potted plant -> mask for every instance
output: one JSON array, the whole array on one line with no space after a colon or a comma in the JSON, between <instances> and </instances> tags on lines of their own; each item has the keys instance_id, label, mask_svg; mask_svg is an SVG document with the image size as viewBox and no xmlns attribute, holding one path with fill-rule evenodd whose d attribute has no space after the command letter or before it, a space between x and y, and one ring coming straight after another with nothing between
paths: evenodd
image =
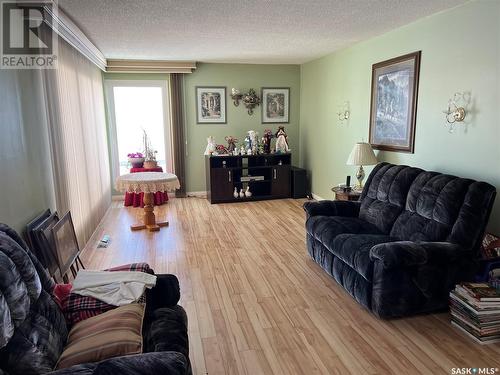
<instances>
[{"instance_id":1,"label":"potted plant","mask_svg":"<svg viewBox=\"0 0 500 375\"><path fill-rule=\"evenodd\" d=\"M144 163L145 159L143 154L139 152L135 152L137 153L130 153L126 156L128 156L128 161L132 166L132 168L142 168Z\"/></svg>"},{"instance_id":2,"label":"potted plant","mask_svg":"<svg viewBox=\"0 0 500 375\"><path fill-rule=\"evenodd\" d=\"M157 167L157 163L156 158L157 151L152 149L151 143L146 132L146 131L143 130L143 134L144 154L145 159L144 164L144 168L150 169L155 168Z\"/></svg>"}]
</instances>

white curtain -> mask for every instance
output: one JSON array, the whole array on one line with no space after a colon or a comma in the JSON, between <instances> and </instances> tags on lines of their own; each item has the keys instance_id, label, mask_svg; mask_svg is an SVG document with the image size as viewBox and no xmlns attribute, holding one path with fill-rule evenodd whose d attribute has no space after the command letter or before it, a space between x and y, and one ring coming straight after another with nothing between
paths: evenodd
<instances>
[{"instance_id":1,"label":"white curtain","mask_svg":"<svg viewBox=\"0 0 500 375\"><path fill-rule=\"evenodd\" d=\"M48 122L49 137L54 184L56 209L61 215L70 209L80 246L86 243L98 225L111 203L111 190L102 78L101 71L93 64L63 40L59 38L58 61L58 69L43 71Z\"/></svg>"}]
</instances>

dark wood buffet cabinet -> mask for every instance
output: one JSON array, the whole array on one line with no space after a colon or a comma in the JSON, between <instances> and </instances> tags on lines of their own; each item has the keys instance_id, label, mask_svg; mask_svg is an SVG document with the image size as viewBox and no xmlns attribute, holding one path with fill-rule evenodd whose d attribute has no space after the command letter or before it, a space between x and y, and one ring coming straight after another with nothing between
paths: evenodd
<instances>
[{"instance_id":1,"label":"dark wood buffet cabinet","mask_svg":"<svg viewBox=\"0 0 500 375\"><path fill-rule=\"evenodd\" d=\"M207 199L212 203L222 203L248 201L283 198L289 198L291 195L291 181L290 177L291 165L291 153L285 153L283 154L243 155L235 156L205 156L206 175L207 195ZM251 197L236 198L233 196L235 188L239 192L242 188L245 192L248 186L252 194Z\"/></svg>"}]
</instances>

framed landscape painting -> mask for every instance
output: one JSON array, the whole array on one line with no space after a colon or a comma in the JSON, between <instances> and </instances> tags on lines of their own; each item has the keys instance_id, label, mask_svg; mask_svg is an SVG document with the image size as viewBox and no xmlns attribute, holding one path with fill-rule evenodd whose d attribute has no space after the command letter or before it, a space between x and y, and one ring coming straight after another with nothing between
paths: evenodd
<instances>
[{"instance_id":1,"label":"framed landscape painting","mask_svg":"<svg viewBox=\"0 0 500 375\"><path fill-rule=\"evenodd\" d=\"M289 123L289 104L290 88L262 88L261 92L262 102L262 123Z\"/></svg>"},{"instance_id":2,"label":"framed landscape painting","mask_svg":"<svg viewBox=\"0 0 500 375\"><path fill-rule=\"evenodd\" d=\"M418 88L421 51L412 53L372 65L372 84L369 139L373 149L414 153L416 115Z\"/></svg>"},{"instance_id":3,"label":"framed landscape painting","mask_svg":"<svg viewBox=\"0 0 500 375\"><path fill-rule=\"evenodd\" d=\"M226 115L226 87L198 86L196 88L196 100L197 122L199 124L227 124Z\"/></svg>"}]
</instances>

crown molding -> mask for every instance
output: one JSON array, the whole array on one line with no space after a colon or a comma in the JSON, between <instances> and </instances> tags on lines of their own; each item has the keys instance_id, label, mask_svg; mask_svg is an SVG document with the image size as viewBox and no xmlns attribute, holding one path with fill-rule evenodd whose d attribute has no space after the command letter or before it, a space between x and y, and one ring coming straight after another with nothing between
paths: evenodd
<instances>
[{"instance_id":1,"label":"crown molding","mask_svg":"<svg viewBox=\"0 0 500 375\"><path fill-rule=\"evenodd\" d=\"M44 6L45 16L45 21L49 26L55 32L63 39L103 71L106 71L107 64L106 59L102 53L85 35L73 21L64 13L60 7L56 7Z\"/></svg>"},{"instance_id":2,"label":"crown molding","mask_svg":"<svg viewBox=\"0 0 500 375\"><path fill-rule=\"evenodd\" d=\"M106 72L114 73L191 73L196 67L196 63L189 61L170 61L148 60L138 60L116 59L107 59L107 65Z\"/></svg>"}]
</instances>

